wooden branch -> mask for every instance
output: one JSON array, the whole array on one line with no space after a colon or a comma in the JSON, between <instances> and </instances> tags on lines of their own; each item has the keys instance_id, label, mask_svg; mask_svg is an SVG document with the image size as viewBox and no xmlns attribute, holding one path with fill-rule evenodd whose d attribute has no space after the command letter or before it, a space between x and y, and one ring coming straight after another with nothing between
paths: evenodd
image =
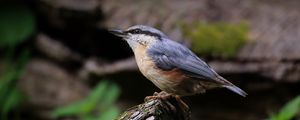
<instances>
[{"instance_id":1,"label":"wooden branch","mask_svg":"<svg viewBox=\"0 0 300 120\"><path fill-rule=\"evenodd\" d=\"M52 38L51 38L45 34L41 33L37 35L36 41L35 43L38 50L47 56L55 60L62 61L81 61L83 60L82 56L74 51L73 51L66 46L59 42L59 41Z\"/></svg>"},{"instance_id":2,"label":"wooden branch","mask_svg":"<svg viewBox=\"0 0 300 120\"><path fill-rule=\"evenodd\" d=\"M79 76L82 78L88 78L89 75L93 74L99 76L101 76L109 74L113 74L118 72L127 71L136 71L138 68L136 63L134 57L131 57L131 58L120 60L113 63L105 63L99 64L99 62L95 59L92 58L85 61L84 66L80 72L79 71Z\"/></svg>"},{"instance_id":3,"label":"wooden branch","mask_svg":"<svg viewBox=\"0 0 300 120\"><path fill-rule=\"evenodd\" d=\"M129 109L120 115L118 119L116 120L190 120L191 118L191 112L188 106L177 96L169 96L165 98L164 97L160 97L162 93L163 94L167 94L164 92L162 92L158 94L154 92L154 96L152 96L146 97L145 102L141 104Z\"/></svg>"}]
</instances>

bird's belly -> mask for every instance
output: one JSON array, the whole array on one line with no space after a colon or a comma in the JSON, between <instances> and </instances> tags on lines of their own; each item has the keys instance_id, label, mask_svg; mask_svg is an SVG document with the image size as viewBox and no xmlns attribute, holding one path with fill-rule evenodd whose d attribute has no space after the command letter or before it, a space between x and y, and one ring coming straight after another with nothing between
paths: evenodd
<instances>
[{"instance_id":1,"label":"bird's belly","mask_svg":"<svg viewBox=\"0 0 300 120\"><path fill-rule=\"evenodd\" d=\"M159 88L167 92L172 93L179 94L182 88L179 88L182 81L186 81L187 77L178 70L174 69L169 71L164 71L158 68L150 58L146 56L140 57L136 56L136 60L139 68L143 75L152 82Z\"/></svg>"},{"instance_id":2,"label":"bird's belly","mask_svg":"<svg viewBox=\"0 0 300 120\"><path fill-rule=\"evenodd\" d=\"M172 80L172 78L171 76L164 74L160 74L164 72L162 72L152 64L151 64L147 62L140 62L139 68L143 75L151 81L158 87L162 90L169 92L170 92L175 90L172 90L174 86L176 86L178 83L178 81Z\"/></svg>"},{"instance_id":3,"label":"bird's belly","mask_svg":"<svg viewBox=\"0 0 300 120\"><path fill-rule=\"evenodd\" d=\"M136 48L135 53L135 58L140 71L141 71L143 75L153 83L159 88L164 91L175 94L184 96L188 95L192 95L201 92L205 91L203 87L200 85L198 80L193 80L190 78L184 75L181 71L177 69L167 70L165 71L158 68L150 57L147 56L146 49L145 47L141 45Z\"/></svg>"}]
</instances>

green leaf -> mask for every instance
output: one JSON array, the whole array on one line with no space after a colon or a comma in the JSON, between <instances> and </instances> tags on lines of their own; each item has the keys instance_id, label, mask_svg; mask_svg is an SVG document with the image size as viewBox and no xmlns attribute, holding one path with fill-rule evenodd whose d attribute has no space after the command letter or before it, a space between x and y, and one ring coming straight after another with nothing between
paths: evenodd
<instances>
[{"instance_id":1,"label":"green leaf","mask_svg":"<svg viewBox=\"0 0 300 120\"><path fill-rule=\"evenodd\" d=\"M280 111L277 115L274 115L269 119L274 120L291 120L297 113L298 111L299 113L300 107L300 95L298 96L292 100L287 103Z\"/></svg>"},{"instance_id":2,"label":"green leaf","mask_svg":"<svg viewBox=\"0 0 300 120\"><path fill-rule=\"evenodd\" d=\"M89 110L85 109L84 109L86 105L85 106L86 102L84 101L78 101L80 102L76 102L62 107L60 107L54 110L51 114L52 117L56 118L65 116L69 116L82 115L87 114Z\"/></svg>"},{"instance_id":3,"label":"green leaf","mask_svg":"<svg viewBox=\"0 0 300 120\"><path fill-rule=\"evenodd\" d=\"M97 105L99 99L104 95L105 91L105 90L108 86L108 82L107 81L103 81L98 84L95 89L91 91L90 95L85 99L62 107L60 107L56 109L52 112L52 116L56 118L59 117L74 115L83 115L87 114L93 110Z\"/></svg>"},{"instance_id":4,"label":"green leaf","mask_svg":"<svg viewBox=\"0 0 300 120\"><path fill-rule=\"evenodd\" d=\"M0 47L7 46L14 46L20 43L30 36L33 32L35 28L35 19L33 14L28 8L23 5L10 4L6 4L2 3L0 6Z\"/></svg>"},{"instance_id":5,"label":"green leaf","mask_svg":"<svg viewBox=\"0 0 300 120\"><path fill-rule=\"evenodd\" d=\"M6 73L1 74L0 79L0 93L2 89L3 91L5 87L9 87L8 86L12 80L14 80L16 78L17 72L12 70L8 69L9 70L4 72Z\"/></svg>"},{"instance_id":6,"label":"green leaf","mask_svg":"<svg viewBox=\"0 0 300 120\"><path fill-rule=\"evenodd\" d=\"M101 114L100 112L100 116L94 120L112 120L116 118L117 118L120 113L119 109L116 107L114 106L107 109L107 110L102 112Z\"/></svg>"},{"instance_id":7,"label":"green leaf","mask_svg":"<svg viewBox=\"0 0 300 120\"><path fill-rule=\"evenodd\" d=\"M106 97L102 98L100 105L102 109L105 109L113 104L117 99L120 94L120 90L119 87L115 84L111 84L106 91L106 94L104 96Z\"/></svg>"},{"instance_id":8,"label":"green leaf","mask_svg":"<svg viewBox=\"0 0 300 120\"><path fill-rule=\"evenodd\" d=\"M8 93L9 95L10 90L11 90L15 87L11 84L15 83L16 78L18 77L17 75L17 71L14 71L13 68L8 68L8 70L1 74L0 79L0 106L1 108L4 104L6 100Z\"/></svg>"},{"instance_id":9,"label":"green leaf","mask_svg":"<svg viewBox=\"0 0 300 120\"><path fill-rule=\"evenodd\" d=\"M106 80L101 81L103 82L98 83L98 84L91 92L89 96L85 99L78 102L73 103L66 106L60 107L54 110L51 115L56 118L59 117L76 115L77 116L87 118L91 118L91 115L93 111L97 109L97 107L100 107L101 109L107 107L107 108L115 101L118 96L120 92L118 91L120 91L117 85L113 84L112 85Z\"/></svg>"},{"instance_id":10,"label":"green leaf","mask_svg":"<svg viewBox=\"0 0 300 120\"><path fill-rule=\"evenodd\" d=\"M2 116L3 116L7 115L9 111L10 112L13 109L17 107L22 99L23 98L21 93L18 89L14 88L16 89L13 89L7 97L2 108L1 107L2 114L1 112Z\"/></svg>"},{"instance_id":11,"label":"green leaf","mask_svg":"<svg viewBox=\"0 0 300 120\"><path fill-rule=\"evenodd\" d=\"M19 76L23 73L23 68L26 63L27 63L29 56L29 51L24 51L20 56L16 64L11 63L9 62L11 61L7 62L6 70L5 72L0 74L0 101L4 99L5 97L2 95L7 92L4 91L10 90L12 90L8 88L14 87L16 86L11 84L16 84L16 81Z\"/></svg>"},{"instance_id":12,"label":"green leaf","mask_svg":"<svg viewBox=\"0 0 300 120\"><path fill-rule=\"evenodd\" d=\"M6 61L6 63L7 63L5 67L6 69L7 70L0 74L0 107L2 119L4 119L10 111L17 107L22 99L23 99L22 94L18 88L17 88L16 84L19 77L22 73L24 69L23 68L26 62L28 61L29 53L30 52L26 51L22 53L21 54L18 58L17 62L15 63L10 62L12 61Z\"/></svg>"},{"instance_id":13,"label":"green leaf","mask_svg":"<svg viewBox=\"0 0 300 120\"><path fill-rule=\"evenodd\" d=\"M96 104L100 99L104 97L105 93L109 86L109 82L106 80L102 80L91 92L88 98L86 99L91 103L92 103L96 105Z\"/></svg>"},{"instance_id":14,"label":"green leaf","mask_svg":"<svg viewBox=\"0 0 300 120\"><path fill-rule=\"evenodd\" d=\"M98 84L91 92L87 99L85 100L84 100L86 104L85 103L84 109L89 110L86 112L91 112L96 108L98 103L102 102L102 99L106 97L108 97L104 95L109 87L109 84L107 80L104 80L99 83Z\"/></svg>"},{"instance_id":15,"label":"green leaf","mask_svg":"<svg viewBox=\"0 0 300 120\"><path fill-rule=\"evenodd\" d=\"M84 116L82 116L78 119L83 120L94 120L98 119L94 116L88 115Z\"/></svg>"}]
</instances>

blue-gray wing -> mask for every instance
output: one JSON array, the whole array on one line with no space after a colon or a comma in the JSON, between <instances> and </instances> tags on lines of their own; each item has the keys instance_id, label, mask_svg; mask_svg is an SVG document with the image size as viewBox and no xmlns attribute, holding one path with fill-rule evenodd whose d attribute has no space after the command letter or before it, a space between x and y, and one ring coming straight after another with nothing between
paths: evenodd
<instances>
[{"instance_id":1,"label":"blue-gray wing","mask_svg":"<svg viewBox=\"0 0 300 120\"><path fill-rule=\"evenodd\" d=\"M196 78L208 80L212 80L216 78L218 76L216 72L209 67L206 63L199 58L192 52L189 49L182 45L176 42L170 40L164 39L159 43L161 44L155 44L151 46L148 50L148 54L152 59L157 67L164 70L170 70L176 68L180 70L186 74L188 76Z\"/></svg>"},{"instance_id":2,"label":"blue-gray wing","mask_svg":"<svg viewBox=\"0 0 300 120\"><path fill-rule=\"evenodd\" d=\"M222 77L220 76L213 70L203 61L199 58L187 48L184 46L180 44L170 40L166 39L162 39L159 44L155 44L151 46L150 47L147 52L148 54L152 59L157 67L163 70L170 70L175 69L175 68L180 70L188 76L193 78L197 78L202 80L206 80L218 83L223 85L220 85L244 97L248 94L242 90L231 83Z\"/></svg>"}]
</instances>

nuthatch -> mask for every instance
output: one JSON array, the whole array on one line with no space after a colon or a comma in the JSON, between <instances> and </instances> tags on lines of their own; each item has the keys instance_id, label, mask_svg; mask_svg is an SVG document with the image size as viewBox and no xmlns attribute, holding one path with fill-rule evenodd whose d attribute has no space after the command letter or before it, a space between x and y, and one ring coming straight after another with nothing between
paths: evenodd
<instances>
[{"instance_id":1,"label":"nuthatch","mask_svg":"<svg viewBox=\"0 0 300 120\"><path fill-rule=\"evenodd\" d=\"M165 34L158 30L154 28L148 26L140 25L137 25L130 27L125 31L121 30L111 30L112 33L124 39L129 45L132 49L134 53L137 64L140 70L145 77L154 83L157 87L166 92L172 94L183 96L193 95L199 93L203 93L208 89L224 87L244 97L248 94L242 90L231 83L215 72L208 64L203 61L198 57L190 50L186 47L168 38Z\"/></svg>"}]
</instances>

